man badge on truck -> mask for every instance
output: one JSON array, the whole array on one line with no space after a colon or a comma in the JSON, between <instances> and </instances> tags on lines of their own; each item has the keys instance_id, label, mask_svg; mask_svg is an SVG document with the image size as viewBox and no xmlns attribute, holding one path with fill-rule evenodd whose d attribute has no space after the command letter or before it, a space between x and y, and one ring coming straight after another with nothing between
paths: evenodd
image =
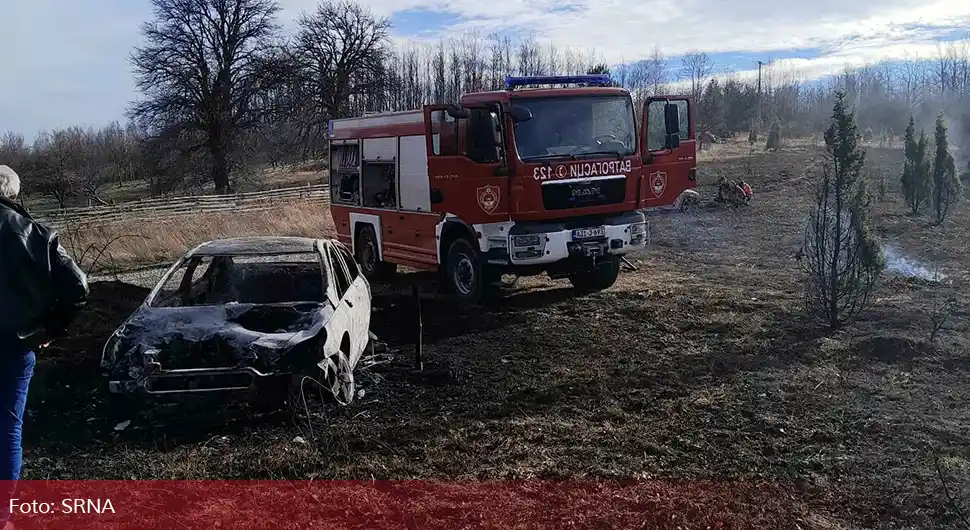
<instances>
[{"instance_id":1,"label":"man badge on truck","mask_svg":"<svg viewBox=\"0 0 970 530\"><path fill-rule=\"evenodd\" d=\"M477 189L477 194L478 202L483 211L488 214L492 214L498 206L500 201L500 187L496 186L487 185Z\"/></svg>"},{"instance_id":2,"label":"man badge on truck","mask_svg":"<svg viewBox=\"0 0 970 530\"><path fill-rule=\"evenodd\" d=\"M667 176L665 172L656 172L651 174L650 175L650 186L655 196L659 198L663 193L665 189Z\"/></svg>"}]
</instances>

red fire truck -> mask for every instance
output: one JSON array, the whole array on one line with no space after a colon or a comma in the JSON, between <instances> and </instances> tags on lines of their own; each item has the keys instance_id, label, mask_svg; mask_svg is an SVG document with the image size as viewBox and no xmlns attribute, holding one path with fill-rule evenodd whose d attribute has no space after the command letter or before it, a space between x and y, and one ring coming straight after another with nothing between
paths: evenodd
<instances>
[{"instance_id":1,"label":"red fire truck","mask_svg":"<svg viewBox=\"0 0 970 530\"><path fill-rule=\"evenodd\" d=\"M340 240L352 248L365 276L376 282L394 272L398 265L439 272L445 285L461 302L476 303L493 291L502 274L531 275L545 273L554 278L568 278L578 290L605 290L617 280L622 255L645 248L648 233L644 210L674 206L695 187L696 165L692 103L688 97L654 97L644 103L639 134L634 104L628 90L611 86L610 75L508 77L505 90L464 94L457 105L424 105L423 109L333 120L329 123L330 153L331 211Z\"/></svg>"}]
</instances>

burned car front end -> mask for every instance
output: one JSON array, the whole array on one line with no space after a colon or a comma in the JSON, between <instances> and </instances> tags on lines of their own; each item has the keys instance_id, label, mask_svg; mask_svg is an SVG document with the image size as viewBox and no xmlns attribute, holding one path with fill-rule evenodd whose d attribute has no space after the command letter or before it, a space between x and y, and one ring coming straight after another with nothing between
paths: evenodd
<instances>
[{"instance_id":1,"label":"burned car front end","mask_svg":"<svg viewBox=\"0 0 970 530\"><path fill-rule=\"evenodd\" d=\"M298 369L313 366L326 338L325 324L332 312L326 304L297 303L271 305L238 304L211 307L159 308L142 305L124 325L113 334L104 347L102 367L109 379L109 392L123 394L141 392L152 394L209 391L254 391L259 382Z\"/></svg>"},{"instance_id":2,"label":"burned car front end","mask_svg":"<svg viewBox=\"0 0 970 530\"><path fill-rule=\"evenodd\" d=\"M179 395L197 393L246 393L253 397L265 389L274 396L289 384L293 374L311 372L329 346L327 325L335 311L326 294L326 272L318 247L310 246L309 251L272 254L229 245L195 248L169 269L144 302L108 339L103 349L101 365L110 393L120 395Z\"/></svg>"}]
</instances>

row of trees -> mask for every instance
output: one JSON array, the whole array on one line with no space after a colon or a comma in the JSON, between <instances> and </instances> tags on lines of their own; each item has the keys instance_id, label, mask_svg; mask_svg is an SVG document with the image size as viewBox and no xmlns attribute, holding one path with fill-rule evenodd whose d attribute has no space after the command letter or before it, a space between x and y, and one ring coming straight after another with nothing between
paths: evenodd
<instances>
[{"instance_id":1,"label":"row of trees","mask_svg":"<svg viewBox=\"0 0 970 530\"><path fill-rule=\"evenodd\" d=\"M106 205L101 193L108 185L134 181L145 176L142 161L143 140L147 135L130 124L126 128L115 122L101 129L75 127L40 133L30 146L26 143L23 135L12 132L8 132L0 138L0 158L24 176L25 184L23 192L27 195L43 195L54 201L61 208L84 201Z\"/></svg>"},{"instance_id":2,"label":"row of trees","mask_svg":"<svg viewBox=\"0 0 970 530\"><path fill-rule=\"evenodd\" d=\"M958 176L955 160L949 149L948 130L944 116L942 112L936 119L934 136L931 145L924 131L920 131L919 139L916 138L914 117L911 117L905 131L905 159L901 181L904 198L914 214L918 214L924 205L929 204L932 208L936 223L943 223L953 206L963 197L961 180Z\"/></svg>"},{"instance_id":3,"label":"row of trees","mask_svg":"<svg viewBox=\"0 0 970 530\"><path fill-rule=\"evenodd\" d=\"M146 44L131 54L138 88L144 96L129 109L130 126L113 124L101 131L74 128L42 134L30 147L17 134L8 134L0 143L0 157L22 166L28 191L48 195L60 205L102 201L101 191L107 184L139 178L149 180L153 194L210 186L220 192L229 191L255 167L319 158L325 152L327 120L369 112L411 109L426 103L454 101L463 93L501 88L506 75L567 74L610 71L594 50L582 52L545 45L534 39L470 34L426 46L411 44L395 48L390 39L390 23L352 0L327 0L298 18L294 35L284 35L278 20L277 0L153 0L154 17L141 28ZM770 126L789 135L819 134L825 127L838 89L855 110L859 126L883 134L904 129L899 117L915 115L917 124L929 124L941 108L970 109L970 55L966 48L942 47L937 58L851 69L823 82L803 82L796 73L780 64L766 67L761 84L737 75L714 75L717 65L704 53L689 53L676 62L667 59L661 49L653 48L647 59L612 68L612 77L638 100L670 91L688 92L696 99L698 132L707 131L725 137ZM955 142L970 153L970 116L953 113Z\"/></svg>"}]
</instances>

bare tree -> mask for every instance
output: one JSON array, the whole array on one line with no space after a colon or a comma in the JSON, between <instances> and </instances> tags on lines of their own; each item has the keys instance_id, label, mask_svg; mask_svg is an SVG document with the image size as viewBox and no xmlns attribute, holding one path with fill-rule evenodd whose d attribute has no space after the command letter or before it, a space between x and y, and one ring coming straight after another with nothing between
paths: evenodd
<instances>
[{"instance_id":1,"label":"bare tree","mask_svg":"<svg viewBox=\"0 0 970 530\"><path fill-rule=\"evenodd\" d=\"M653 95L659 95L663 90L669 79L669 70L666 58L659 47L655 46L651 55L645 64L646 68L645 73L645 84L651 88Z\"/></svg>"},{"instance_id":2,"label":"bare tree","mask_svg":"<svg viewBox=\"0 0 970 530\"><path fill-rule=\"evenodd\" d=\"M297 81L300 85L300 92L306 101L303 110L310 118L305 135L314 139L320 138L325 131L329 119L349 116L357 111L362 112L365 105L352 105L353 101L365 94L383 90L385 63L390 56L388 46L389 21L376 16L365 6L347 0L322 2L313 14L303 14L298 21L299 28L293 52L299 72Z\"/></svg>"},{"instance_id":3,"label":"bare tree","mask_svg":"<svg viewBox=\"0 0 970 530\"><path fill-rule=\"evenodd\" d=\"M54 200L59 208L65 208L70 206L81 186L80 179L77 172L79 147L70 131L53 131L40 134L35 140L32 150L32 162L30 166L29 173L33 186L42 194Z\"/></svg>"},{"instance_id":4,"label":"bare tree","mask_svg":"<svg viewBox=\"0 0 970 530\"><path fill-rule=\"evenodd\" d=\"M518 52L518 67L520 75L530 76L531 75L542 75L544 72L544 66L540 47L535 39L530 36L520 41Z\"/></svg>"},{"instance_id":5,"label":"bare tree","mask_svg":"<svg viewBox=\"0 0 970 530\"><path fill-rule=\"evenodd\" d=\"M449 51L448 60L450 76L446 98L447 101L457 101L463 89L462 83L463 73L462 55L457 42L453 39L449 41Z\"/></svg>"},{"instance_id":6,"label":"bare tree","mask_svg":"<svg viewBox=\"0 0 970 530\"><path fill-rule=\"evenodd\" d=\"M28 156L28 149L23 135L12 131L7 131L0 139L0 164L7 165L17 169Z\"/></svg>"},{"instance_id":7,"label":"bare tree","mask_svg":"<svg viewBox=\"0 0 970 530\"><path fill-rule=\"evenodd\" d=\"M681 61L683 74L688 77L691 83L691 95L696 102L700 99L706 79L712 74L714 68L714 64L710 57L704 52L691 52L683 56Z\"/></svg>"},{"instance_id":8,"label":"bare tree","mask_svg":"<svg viewBox=\"0 0 970 530\"><path fill-rule=\"evenodd\" d=\"M147 44L136 49L132 56L138 89L146 96L144 100L134 103L130 111L132 117L148 124L156 132L178 130L194 134L199 139L189 150L205 149L211 160L210 176L218 193L229 191L234 144L242 132L254 128L261 120L263 110L252 105L257 95L283 81L280 69L267 68L278 29L275 18L280 6L273 0L152 0L154 20L143 25L142 32Z\"/></svg>"}]
</instances>

